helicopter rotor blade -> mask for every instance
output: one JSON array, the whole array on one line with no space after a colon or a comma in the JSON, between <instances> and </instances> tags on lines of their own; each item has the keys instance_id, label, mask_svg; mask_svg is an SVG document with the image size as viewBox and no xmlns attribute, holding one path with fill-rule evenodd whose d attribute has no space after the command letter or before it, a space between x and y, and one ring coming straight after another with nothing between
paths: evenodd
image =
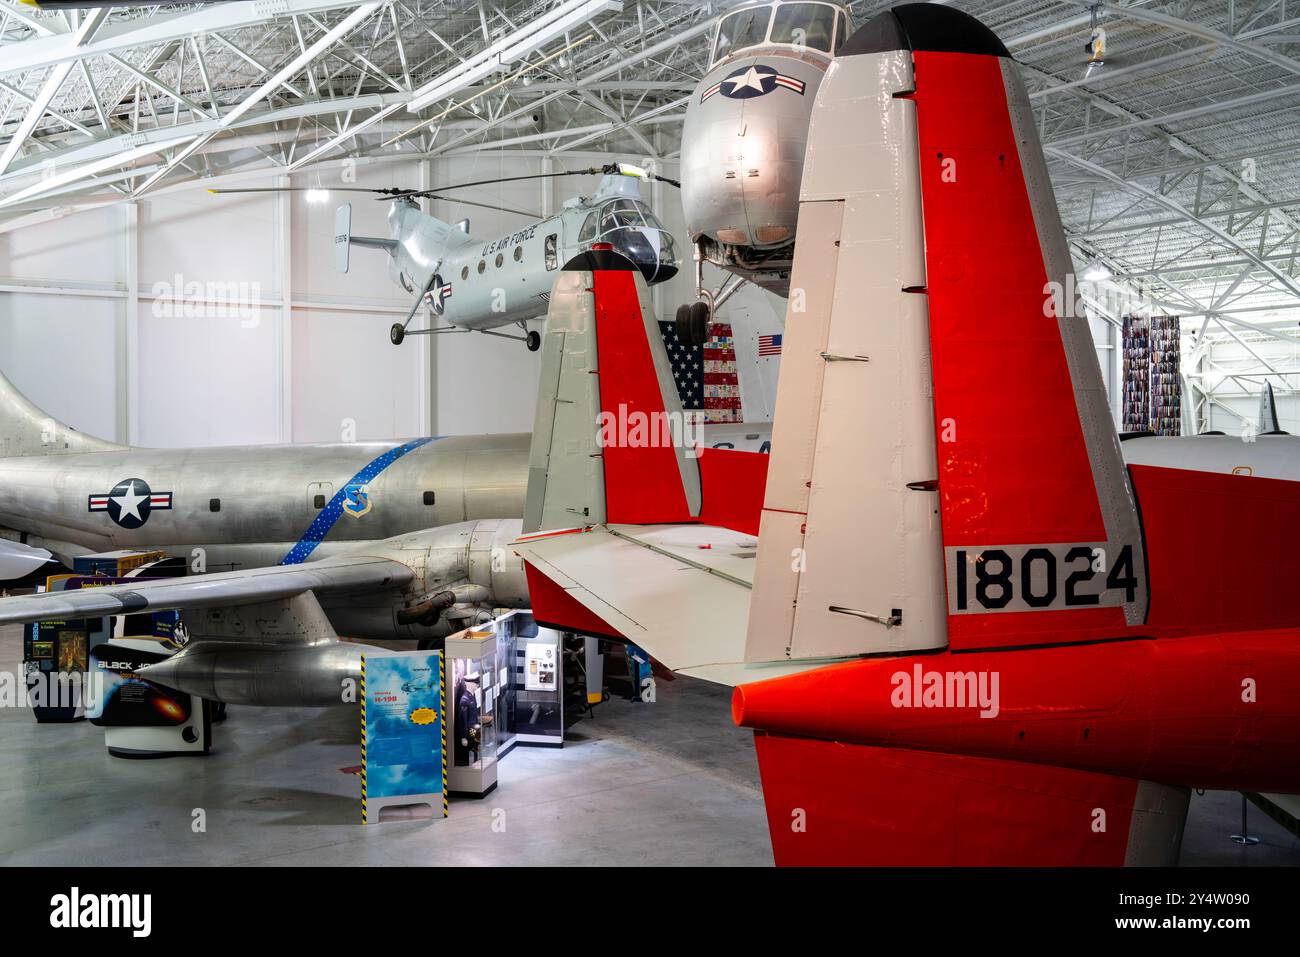
<instances>
[{"instance_id":1,"label":"helicopter rotor blade","mask_svg":"<svg viewBox=\"0 0 1300 957\"><path fill-rule=\"evenodd\" d=\"M459 204L515 214L529 219L542 219L541 214L531 211L522 210L498 204L479 202L458 198L429 195L429 198L440 199L446 202ZM405 194L384 198L390 201L398 199L414 197L428 196L427 192Z\"/></svg>"},{"instance_id":2,"label":"helicopter rotor blade","mask_svg":"<svg viewBox=\"0 0 1300 957\"><path fill-rule=\"evenodd\" d=\"M236 188L209 188L207 192L215 194L258 193L287 192L307 192L314 191L331 192L356 192L380 194L388 196L398 196L405 195L408 191L397 187L379 188L349 187L329 187L319 186L291 187L258 187Z\"/></svg>"},{"instance_id":3,"label":"helicopter rotor blade","mask_svg":"<svg viewBox=\"0 0 1300 957\"><path fill-rule=\"evenodd\" d=\"M528 174L455 184L418 191L411 191L402 195L412 197L436 197L445 192L459 189L525 180L582 175L606 175L619 174L656 180L680 188L680 182L660 175L641 170L630 172L619 163L611 163L600 167L592 167L546 173Z\"/></svg>"},{"instance_id":4,"label":"helicopter rotor blade","mask_svg":"<svg viewBox=\"0 0 1300 957\"><path fill-rule=\"evenodd\" d=\"M404 197L438 197L441 193L453 190L517 181L544 178L550 178L574 175L589 175L598 174L606 170L598 167L584 169L560 171L551 173L529 174L462 183L405 193Z\"/></svg>"}]
</instances>

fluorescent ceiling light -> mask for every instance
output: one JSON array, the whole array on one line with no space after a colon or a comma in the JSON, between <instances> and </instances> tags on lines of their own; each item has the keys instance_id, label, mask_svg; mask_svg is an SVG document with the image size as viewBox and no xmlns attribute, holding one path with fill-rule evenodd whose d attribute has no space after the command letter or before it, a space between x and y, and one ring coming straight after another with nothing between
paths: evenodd
<instances>
[{"instance_id":1,"label":"fluorescent ceiling light","mask_svg":"<svg viewBox=\"0 0 1300 957\"><path fill-rule=\"evenodd\" d=\"M503 37L470 60L441 75L415 92L407 107L409 112L417 113L430 104L475 83L504 66L519 60L580 24L608 11L622 11L622 0L568 0L553 10Z\"/></svg>"},{"instance_id":2,"label":"fluorescent ceiling light","mask_svg":"<svg viewBox=\"0 0 1300 957\"><path fill-rule=\"evenodd\" d=\"M1103 265L1099 263L1090 267L1084 274L1084 279L1091 282L1102 282L1112 278L1112 273Z\"/></svg>"}]
</instances>

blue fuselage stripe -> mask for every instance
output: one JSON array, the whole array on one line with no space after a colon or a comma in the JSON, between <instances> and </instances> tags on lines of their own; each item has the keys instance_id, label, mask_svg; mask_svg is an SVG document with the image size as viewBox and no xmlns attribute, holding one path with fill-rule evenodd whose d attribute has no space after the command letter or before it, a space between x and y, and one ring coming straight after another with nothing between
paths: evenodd
<instances>
[{"instance_id":1,"label":"blue fuselage stripe","mask_svg":"<svg viewBox=\"0 0 1300 957\"><path fill-rule=\"evenodd\" d=\"M425 437L395 447L375 458L340 488L313 521L303 536L281 561L280 565L290 565L304 562L327 536L343 513L343 507L348 498L349 489L355 486L368 484L376 478L390 465L410 452L434 441L437 437Z\"/></svg>"}]
</instances>

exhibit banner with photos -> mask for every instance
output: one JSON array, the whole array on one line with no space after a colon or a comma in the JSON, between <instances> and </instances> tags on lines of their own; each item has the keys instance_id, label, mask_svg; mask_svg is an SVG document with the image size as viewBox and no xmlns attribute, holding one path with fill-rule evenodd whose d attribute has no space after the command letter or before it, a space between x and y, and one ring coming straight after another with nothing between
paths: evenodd
<instances>
[{"instance_id":1,"label":"exhibit banner with photos","mask_svg":"<svg viewBox=\"0 0 1300 957\"><path fill-rule=\"evenodd\" d=\"M368 651L361 659L361 803L363 824L412 817L410 813L383 815L385 809L428 805L434 815L447 815L445 715L445 680L442 653L435 651L384 652Z\"/></svg>"}]
</instances>

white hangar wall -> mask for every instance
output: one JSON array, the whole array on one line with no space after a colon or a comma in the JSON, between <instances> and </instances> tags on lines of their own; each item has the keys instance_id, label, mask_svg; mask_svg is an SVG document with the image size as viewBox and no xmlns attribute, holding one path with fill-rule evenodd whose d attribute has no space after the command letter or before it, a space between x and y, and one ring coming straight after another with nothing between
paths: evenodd
<instances>
[{"instance_id":1,"label":"white hangar wall","mask_svg":"<svg viewBox=\"0 0 1300 957\"><path fill-rule=\"evenodd\" d=\"M388 340L389 325L403 317L412 299L387 276L387 257L377 250L353 249L349 275L337 274L333 265L334 210L342 202L353 203L354 233L387 236L387 205L364 194L331 193L326 203L309 203L304 193L214 196L201 187L187 187L0 232L0 369L37 404L78 429L110 439L157 447L378 438L424 434L525 431L532 426L538 360L518 342L480 335L419 336L395 348ZM348 185L413 186L498 174L472 158L357 165ZM509 213L436 201L434 214L454 220L470 215L474 234L493 235L522 221ZM535 181L501 187L499 201L536 210L546 189ZM318 176L322 187L343 185L342 169L335 163ZM218 183L223 186L268 186L285 180L268 176ZM538 163L515 160L502 164L507 176L531 171ZM316 186L316 173L292 176L292 185ZM477 189L466 197L492 203L494 194Z\"/></svg>"},{"instance_id":2,"label":"white hangar wall","mask_svg":"<svg viewBox=\"0 0 1300 957\"><path fill-rule=\"evenodd\" d=\"M331 193L325 202L312 203L304 193L213 196L202 187L185 187L0 232L0 369L38 405L81 430L118 441L157 447L366 439L416 435L528 431L532 425L539 360L517 341L476 334L414 336L397 348L388 341L388 326L404 317L411 300L389 277L384 253L354 247L347 276L333 270L334 208L351 201L354 234L388 236L387 205L364 194ZM552 155L484 150L422 160L325 164L319 171L221 181L218 186L420 186L583 168L611 160L607 155L574 152ZM567 198L594 190L597 176L574 176L482 186L456 195L497 209L440 199L428 201L429 212L450 222L469 218L471 235L492 238L528 221L510 209L546 214L558 211ZM757 335L781 332L785 301L751 287L733 296L718 317L732 322L747 419L770 420L778 362L757 357ZM657 183L644 188L645 197L676 238L683 263L679 276L653 290L659 319L671 320L678 304L693 299L694 273L677 189ZM1114 350L1106 324L1093 322L1108 386L1113 382ZM710 266L705 278L715 288L724 274ZM677 163L664 162L659 171L675 179ZM615 158L644 165L646 158L628 153ZM420 313L411 327L422 328L428 319Z\"/></svg>"}]
</instances>

